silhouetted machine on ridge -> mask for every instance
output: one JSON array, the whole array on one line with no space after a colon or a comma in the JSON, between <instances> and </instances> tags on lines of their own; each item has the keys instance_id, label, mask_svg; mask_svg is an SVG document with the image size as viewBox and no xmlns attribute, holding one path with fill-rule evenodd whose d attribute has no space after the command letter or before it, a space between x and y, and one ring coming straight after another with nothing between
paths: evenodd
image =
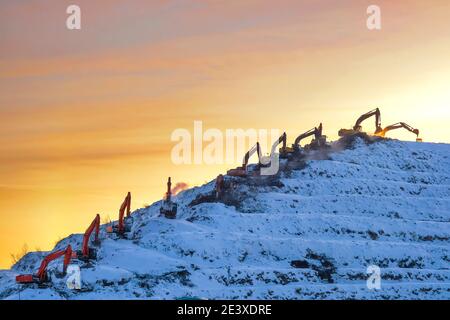
<instances>
[{"instance_id":1,"label":"silhouetted machine on ridge","mask_svg":"<svg viewBox=\"0 0 450 320\"><path fill-rule=\"evenodd\" d=\"M283 147L279 150L281 157L285 157L291 154L298 154L301 150L300 142L306 138L314 135L314 137L311 142L311 143L305 146L305 149L318 149L326 146L326 136L322 135L322 131L323 127L321 122L318 127L315 127L299 135L295 140L291 147L287 147L284 140Z\"/></svg>"},{"instance_id":2,"label":"silhouetted machine on ridge","mask_svg":"<svg viewBox=\"0 0 450 320\"><path fill-rule=\"evenodd\" d=\"M375 116L375 131L374 133L375 135L382 131L381 122L381 114L379 108L376 108L360 116L357 120L355 124L352 129L340 129L338 133L339 136L346 136L362 132L362 122L369 118L373 116Z\"/></svg>"},{"instance_id":3,"label":"silhouetted machine on ridge","mask_svg":"<svg viewBox=\"0 0 450 320\"><path fill-rule=\"evenodd\" d=\"M169 176L167 184L167 190L165 198L162 202L160 210L160 214L164 215L166 218L170 219L174 219L176 218L177 210L177 204L172 201L171 196L171 179Z\"/></svg>"}]
</instances>

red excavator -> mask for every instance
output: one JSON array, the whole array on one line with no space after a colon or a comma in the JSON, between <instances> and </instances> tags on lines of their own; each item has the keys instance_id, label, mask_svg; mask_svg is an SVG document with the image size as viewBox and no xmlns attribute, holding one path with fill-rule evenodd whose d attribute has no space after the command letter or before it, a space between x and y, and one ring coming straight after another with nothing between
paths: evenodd
<instances>
[{"instance_id":1,"label":"red excavator","mask_svg":"<svg viewBox=\"0 0 450 320\"><path fill-rule=\"evenodd\" d=\"M244 157L242 166L234 169L231 169L227 171L227 175L232 176L243 177L247 176L247 168L248 162L251 156L256 152L258 155L258 163L262 162L261 161L261 152L259 142L257 142L255 146L254 146L246 153Z\"/></svg>"},{"instance_id":2,"label":"red excavator","mask_svg":"<svg viewBox=\"0 0 450 320\"><path fill-rule=\"evenodd\" d=\"M114 231L119 235L123 235L125 232L125 226L124 222L125 214L125 209L126 211L126 217L130 217L131 198L131 194L129 191L123 202L119 210L119 218L118 225L116 226L111 226L106 229L107 232L110 233Z\"/></svg>"},{"instance_id":3,"label":"red excavator","mask_svg":"<svg viewBox=\"0 0 450 320\"><path fill-rule=\"evenodd\" d=\"M362 122L369 118L373 116L375 116L375 130L374 134L376 134L382 131L381 124L381 114L379 108L376 108L360 116L357 120L355 124L352 129L340 129L338 133L338 135L342 137L343 136L351 135L353 134L362 132L362 125L361 127Z\"/></svg>"},{"instance_id":4,"label":"red excavator","mask_svg":"<svg viewBox=\"0 0 450 320\"><path fill-rule=\"evenodd\" d=\"M65 250L60 250L52 253L46 256L41 263L40 267L36 275L29 274L16 276L16 282L24 284L35 283L42 284L47 282L50 280L47 272L47 268L50 262L64 255L63 274L65 274L67 270L67 267L70 263L72 256L72 249L69 244Z\"/></svg>"},{"instance_id":5,"label":"red excavator","mask_svg":"<svg viewBox=\"0 0 450 320\"><path fill-rule=\"evenodd\" d=\"M83 239L82 246L82 250L78 250L76 253L76 257L81 260L86 261L90 260L91 259L96 259L97 254L95 249L89 247L89 243L90 237L94 231L95 229L95 237L93 243L94 245L98 245L100 241L99 240L100 217L100 216L98 213L90 225L85 232Z\"/></svg>"},{"instance_id":6,"label":"red excavator","mask_svg":"<svg viewBox=\"0 0 450 320\"><path fill-rule=\"evenodd\" d=\"M177 210L177 204L171 201L171 179L169 176L167 184L167 190L165 198L162 203L160 210L160 213L169 219L174 219L176 218Z\"/></svg>"},{"instance_id":7,"label":"red excavator","mask_svg":"<svg viewBox=\"0 0 450 320\"><path fill-rule=\"evenodd\" d=\"M416 136L416 141L418 142L422 142L422 139L418 137L419 135L419 130L414 128L407 124L403 122L399 122L392 125L390 125L386 127L379 132L374 135L376 135L381 137L385 137L385 134L389 131L401 128L403 128L415 134Z\"/></svg>"}]
</instances>

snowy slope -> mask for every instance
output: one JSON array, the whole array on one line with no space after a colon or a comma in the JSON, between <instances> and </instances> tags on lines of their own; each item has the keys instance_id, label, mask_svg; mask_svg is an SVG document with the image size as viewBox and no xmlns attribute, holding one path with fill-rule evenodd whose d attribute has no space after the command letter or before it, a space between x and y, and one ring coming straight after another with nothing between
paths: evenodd
<instances>
[{"instance_id":1,"label":"snowy slope","mask_svg":"<svg viewBox=\"0 0 450 320\"><path fill-rule=\"evenodd\" d=\"M82 266L83 291L67 290L64 278L54 278L50 288L16 285L14 279L16 274L36 271L44 253L30 253L10 270L0 272L0 299L170 299L190 296L211 299L450 299L450 144L415 143L385 140L369 144L358 138L349 148L342 150L342 144L337 143L325 154L312 151L304 160L283 161L280 176L268 178L226 178L227 195L219 201L211 201L214 182L185 191L176 197L179 208L176 221L159 217L160 202L134 212L127 222L131 229L126 239L119 239L105 233L103 225L97 262ZM378 265L381 269L381 290L369 290L366 285L368 265ZM81 235L73 235L59 242L57 249L69 245L80 248ZM51 264L49 270L61 268L60 261Z\"/></svg>"}]
</instances>

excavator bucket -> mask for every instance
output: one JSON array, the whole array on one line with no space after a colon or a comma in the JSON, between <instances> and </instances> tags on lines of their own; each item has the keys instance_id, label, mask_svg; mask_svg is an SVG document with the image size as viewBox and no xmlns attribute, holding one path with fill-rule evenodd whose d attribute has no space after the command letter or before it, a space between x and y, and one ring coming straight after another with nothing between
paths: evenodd
<instances>
[{"instance_id":1,"label":"excavator bucket","mask_svg":"<svg viewBox=\"0 0 450 320\"><path fill-rule=\"evenodd\" d=\"M416 138L416 142L423 142L423 139L421 138Z\"/></svg>"}]
</instances>

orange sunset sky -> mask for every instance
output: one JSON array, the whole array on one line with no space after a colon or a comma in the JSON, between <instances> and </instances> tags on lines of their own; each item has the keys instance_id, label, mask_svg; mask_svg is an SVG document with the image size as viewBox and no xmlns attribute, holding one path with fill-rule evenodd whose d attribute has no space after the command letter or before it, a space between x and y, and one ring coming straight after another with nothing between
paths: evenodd
<instances>
[{"instance_id":1,"label":"orange sunset sky","mask_svg":"<svg viewBox=\"0 0 450 320\"><path fill-rule=\"evenodd\" d=\"M132 210L161 198L168 175L194 186L210 180L231 165L173 165L170 156L172 131L178 128L193 129L193 120L202 120L206 128L277 128L288 132L289 144L295 136L323 122L325 135L336 140L339 128L351 126L359 115L377 106L381 108L383 125L404 121L420 129L425 142L450 142L450 1L312 0L218 0L214 1L110 0L22 0L0 2L0 208L0 269L11 265L9 254L18 252L25 242L30 249L50 250L58 238L84 231L97 213L116 219L119 206L128 191L133 193ZM366 27L366 8L372 4L380 5L382 15L382 31L369 31ZM80 5L82 14L82 29L71 31L66 28L66 7L71 4ZM389 135L406 140L414 140L414 135L399 131Z\"/></svg>"}]
</instances>

